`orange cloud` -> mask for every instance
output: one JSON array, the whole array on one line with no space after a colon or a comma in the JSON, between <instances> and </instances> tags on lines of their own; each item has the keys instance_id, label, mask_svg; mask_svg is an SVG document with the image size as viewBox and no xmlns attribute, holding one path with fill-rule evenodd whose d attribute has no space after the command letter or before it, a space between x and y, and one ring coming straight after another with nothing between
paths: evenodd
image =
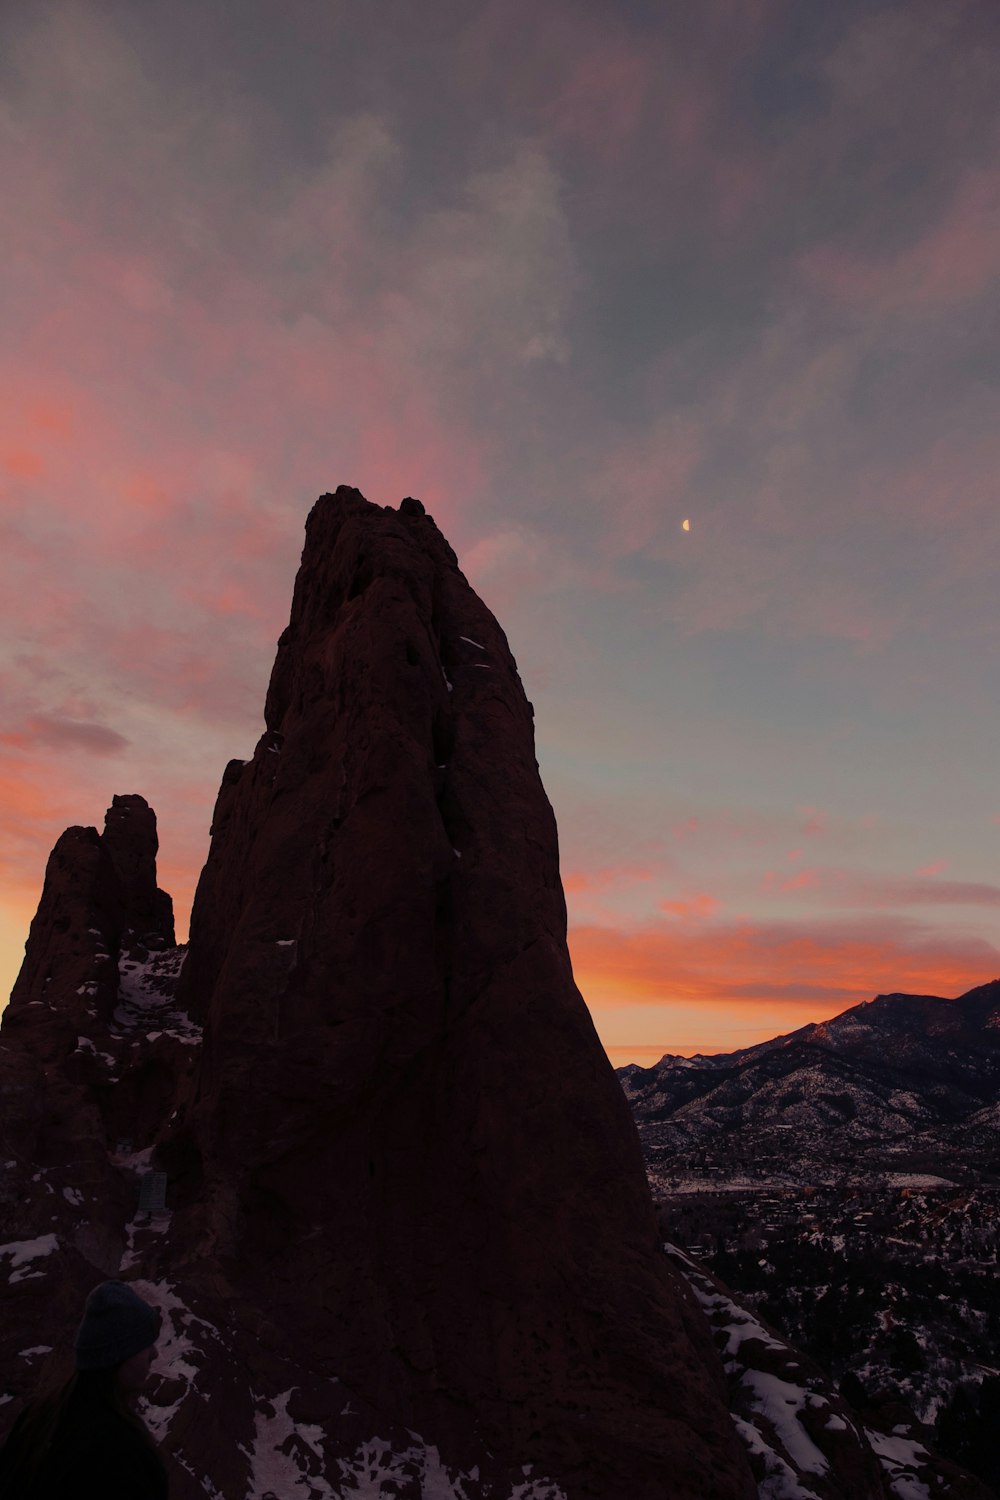
<instances>
[{"instance_id":1,"label":"orange cloud","mask_svg":"<svg viewBox=\"0 0 1000 1500\"><path fill-rule=\"evenodd\" d=\"M85 821L80 812L88 803L80 791L81 784L71 772L71 767L44 764L13 752L6 755L0 771L0 901L21 937L12 953L0 954L0 1005L7 999L2 980L12 981L21 960L20 948L40 895L46 859L57 838L67 826Z\"/></svg>"},{"instance_id":2,"label":"orange cloud","mask_svg":"<svg viewBox=\"0 0 1000 1500\"><path fill-rule=\"evenodd\" d=\"M605 891L616 886L627 886L651 880L656 872L652 866L626 864L608 866L589 871L579 870L570 871L563 875L563 886L565 891L575 894L579 893Z\"/></svg>"},{"instance_id":3,"label":"orange cloud","mask_svg":"<svg viewBox=\"0 0 1000 1500\"><path fill-rule=\"evenodd\" d=\"M683 900L665 900L660 902L661 909L669 913L684 918L693 917L701 919L712 916L720 904L717 899L706 893L702 893Z\"/></svg>"},{"instance_id":4,"label":"orange cloud","mask_svg":"<svg viewBox=\"0 0 1000 1500\"><path fill-rule=\"evenodd\" d=\"M791 924L740 923L687 926L660 924L628 929L578 925L570 930L570 947L578 983L584 995L600 1008L627 1003L668 1007L685 1001L714 1002L730 1006L766 1002L780 1007L788 1003L843 1008L880 992L899 990L952 995L1000 973L1000 950L985 940L939 932L900 918L886 918L884 922L822 923L808 929ZM775 1029L783 1027L776 1012Z\"/></svg>"},{"instance_id":5,"label":"orange cloud","mask_svg":"<svg viewBox=\"0 0 1000 1500\"><path fill-rule=\"evenodd\" d=\"M762 882L762 889L767 892L777 891L783 894L807 894L829 906L867 908L897 908L918 905L964 905L976 907L995 907L1000 905L1000 886L985 882L942 880L936 877L949 865L945 860L918 870L917 877L882 875L833 867L813 867L800 870L780 882L772 871L767 871Z\"/></svg>"},{"instance_id":6,"label":"orange cloud","mask_svg":"<svg viewBox=\"0 0 1000 1500\"><path fill-rule=\"evenodd\" d=\"M67 438L75 427L75 408L72 402L62 399L52 399L44 397L34 397L23 401L23 414L29 424L56 438Z\"/></svg>"},{"instance_id":7,"label":"orange cloud","mask_svg":"<svg viewBox=\"0 0 1000 1500\"><path fill-rule=\"evenodd\" d=\"M9 475L27 479L40 477L45 471L45 462L41 455L31 449L10 447L0 451L0 463Z\"/></svg>"},{"instance_id":8,"label":"orange cloud","mask_svg":"<svg viewBox=\"0 0 1000 1500\"><path fill-rule=\"evenodd\" d=\"M0 772L0 802L5 830L15 828L22 831L37 823L54 823L66 815L68 804L66 796L53 795L49 788L31 775L32 768L27 763L15 764Z\"/></svg>"},{"instance_id":9,"label":"orange cloud","mask_svg":"<svg viewBox=\"0 0 1000 1500\"><path fill-rule=\"evenodd\" d=\"M125 498L130 506L137 507L144 511L160 512L169 510L171 503L170 497L160 482L151 474L137 473L124 483L124 492Z\"/></svg>"}]
</instances>

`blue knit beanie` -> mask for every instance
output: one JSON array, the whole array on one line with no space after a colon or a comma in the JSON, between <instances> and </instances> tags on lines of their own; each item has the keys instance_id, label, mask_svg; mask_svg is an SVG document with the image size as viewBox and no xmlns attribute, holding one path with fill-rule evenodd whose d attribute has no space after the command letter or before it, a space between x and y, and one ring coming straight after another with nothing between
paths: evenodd
<instances>
[{"instance_id":1,"label":"blue knit beanie","mask_svg":"<svg viewBox=\"0 0 1000 1500\"><path fill-rule=\"evenodd\" d=\"M75 1345L77 1370L86 1371L114 1367L153 1345L158 1337L162 1320L159 1311L145 1302L124 1282L113 1280L97 1285L88 1296L82 1321L77 1331Z\"/></svg>"}]
</instances>

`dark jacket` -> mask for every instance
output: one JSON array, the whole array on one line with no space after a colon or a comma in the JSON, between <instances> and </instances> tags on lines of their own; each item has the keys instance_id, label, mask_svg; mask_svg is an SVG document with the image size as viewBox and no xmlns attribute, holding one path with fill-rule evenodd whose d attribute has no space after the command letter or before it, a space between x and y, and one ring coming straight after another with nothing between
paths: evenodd
<instances>
[{"instance_id":1,"label":"dark jacket","mask_svg":"<svg viewBox=\"0 0 1000 1500\"><path fill-rule=\"evenodd\" d=\"M142 1431L104 1402L77 1402L69 1406L54 1434L47 1453L34 1480L26 1488L15 1482L16 1468L25 1447L25 1428L31 1412L22 1412L0 1453L0 1497L4 1500L168 1500L167 1473L157 1453Z\"/></svg>"}]
</instances>

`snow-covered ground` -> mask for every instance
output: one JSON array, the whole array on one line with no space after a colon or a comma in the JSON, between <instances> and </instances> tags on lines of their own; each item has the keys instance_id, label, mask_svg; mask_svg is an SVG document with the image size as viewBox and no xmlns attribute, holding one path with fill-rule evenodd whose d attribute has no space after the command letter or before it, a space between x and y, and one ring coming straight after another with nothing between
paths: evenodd
<instances>
[{"instance_id":1,"label":"snow-covered ground","mask_svg":"<svg viewBox=\"0 0 1000 1500\"><path fill-rule=\"evenodd\" d=\"M8 1284L39 1278L44 1275L44 1270L36 1269L34 1263L39 1259L50 1255L58 1249L58 1238L53 1232L30 1239L9 1242L0 1246L0 1257L7 1257Z\"/></svg>"},{"instance_id":2,"label":"snow-covered ground","mask_svg":"<svg viewBox=\"0 0 1000 1500\"><path fill-rule=\"evenodd\" d=\"M868 1439L879 1458L887 1477L891 1492L899 1500L932 1500L929 1486L920 1476L919 1471L926 1465L929 1456L926 1447L918 1441L899 1436L888 1436L866 1428Z\"/></svg>"},{"instance_id":3,"label":"snow-covered ground","mask_svg":"<svg viewBox=\"0 0 1000 1500\"><path fill-rule=\"evenodd\" d=\"M306 1401L315 1408L316 1390L304 1398L295 1384L270 1396L246 1387L245 1396L253 1436L237 1445L247 1464L244 1500L337 1500L346 1493L359 1500L391 1500L401 1494L419 1493L426 1500L472 1500L483 1492L478 1471L457 1474L444 1464L436 1447L415 1433L378 1435L345 1444L337 1422L356 1416L347 1388L335 1379L329 1379L329 1395L320 1401L329 1414L323 1421L295 1414ZM191 1310L177 1286L169 1281L136 1279L129 1284L163 1315L152 1373L156 1383L140 1403L143 1417L157 1441L164 1442L179 1465L193 1475L210 1500L221 1500L222 1491L213 1474L204 1474L184 1445L188 1422L176 1424L180 1444L169 1442L179 1409L192 1398L201 1406L208 1394L201 1388L203 1371L210 1365L218 1372L218 1354L232 1369L239 1370L223 1329ZM522 1478L497 1493L497 1500L566 1500L559 1486L526 1463Z\"/></svg>"},{"instance_id":4,"label":"snow-covered ground","mask_svg":"<svg viewBox=\"0 0 1000 1500\"><path fill-rule=\"evenodd\" d=\"M830 1460L823 1450L823 1433L837 1434L849 1427L857 1444L873 1449L894 1500L930 1500L931 1491L924 1477L931 1457L923 1444L909 1436L884 1434L859 1427L840 1401L835 1405L819 1376L807 1374L799 1354L738 1303L693 1260L672 1244L665 1250L687 1280L709 1322L729 1375L734 1423L759 1475L758 1485L760 1500L818 1500L810 1478L822 1479L830 1471ZM784 1354L779 1373L774 1369L775 1357Z\"/></svg>"},{"instance_id":5,"label":"snow-covered ground","mask_svg":"<svg viewBox=\"0 0 1000 1500\"><path fill-rule=\"evenodd\" d=\"M163 1033L187 1044L198 1044L202 1037L202 1028L194 1023L186 1013L177 1007L175 999L177 983L188 950L179 947L151 953L144 961L124 954L121 962L118 1003L113 1016L113 1023L120 1033L142 1031L150 1040Z\"/></svg>"}]
</instances>

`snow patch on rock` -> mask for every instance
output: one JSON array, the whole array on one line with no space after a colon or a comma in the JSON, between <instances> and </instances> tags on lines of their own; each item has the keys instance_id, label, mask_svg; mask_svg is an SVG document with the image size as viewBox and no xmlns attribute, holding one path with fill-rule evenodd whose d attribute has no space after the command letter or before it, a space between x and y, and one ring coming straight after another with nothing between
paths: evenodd
<instances>
[{"instance_id":1,"label":"snow patch on rock","mask_svg":"<svg viewBox=\"0 0 1000 1500\"><path fill-rule=\"evenodd\" d=\"M53 1232L28 1240L12 1241L0 1247L0 1256L10 1256L8 1282L12 1284L29 1279L37 1279L45 1274L44 1270L27 1270L26 1267L39 1258L52 1254L58 1247L58 1238Z\"/></svg>"}]
</instances>

